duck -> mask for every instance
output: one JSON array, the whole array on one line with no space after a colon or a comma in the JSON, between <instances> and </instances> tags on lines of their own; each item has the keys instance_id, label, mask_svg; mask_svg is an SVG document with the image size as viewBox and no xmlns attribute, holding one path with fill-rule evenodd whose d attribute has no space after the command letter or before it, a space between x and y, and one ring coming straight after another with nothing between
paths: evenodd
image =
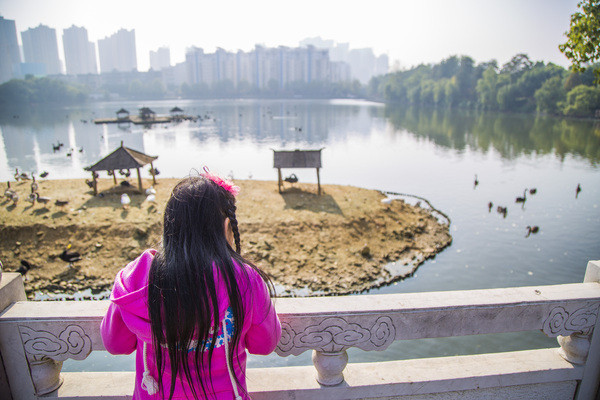
<instances>
[{"instance_id":1,"label":"duck","mask_svg":"<svg viewBox=\"0 0 600 400\"><path fill-rule=\"evenodd\" d=\"M31 263L26 260L22 260L20 261L21 265L15 272L19 273L23 276L25 276L27 272L31 269L35 268L39 268L39 267Z\"/></svg>"},{"instance_id":2,"label":"duck","mask_svg":"<svg viewBox=\"0 0 600 400\"><path fill-rule=\"evenodd\" d=\"M499 206L497 208L497 212L504 215L503 216L505 219L507 215L507 207Z\"/></svg>"},{"instance_id":3,"label":"duck","mask_svg":"<svg viewBox=\"0 0 600 400\"><path fill-rule=\"evenodd\" d=\"M535 195L537 193L537 189L535 188L531 188L530 190L529 188L529 192L531 195Z\"/></svg>"},{"instance_id":4,"label":"duck","mask_svg":"<svg viewBox=\"0 0 600 400\"><path fill-rule=\"evenodd\" d=\"M40 177L42 178L46 178L49 174L50 173L46 171L42 171L44 172L40 173Z\"/></svg>"},{"instance_id":5,"label":"duck","mask_svg":"<svg viewBox=\"0 0 600 400\"><path fill-rule=\"evenodd\" d=\"M94 188L94 182L92 180L86 179L85 181L86 185L90 188Z\"/></svg>"},{"instance_id":6,"label":"duck","mask_svg":"<svg viewBox=\"0 0 600 400\"><path fill-rule=\"evenodd\" d=\"M531 234L535 234L539 232L539 227L537 226L527 226L526 229L527 229L527 233L525 237L529 237Z\"/></svg>"},{"instance_id":7,"label":"duck","mask_svg":"<svg viewBox=\"0 0 600 400\"><path fill-rule=\"evenodd\" d=\"M58 151L60 151L61 146L59 145L61 144L56 145L52 144L53 152L54 153Z\"/></svg>"},{"instance_id":8,"label":"duck","mask_svg":"<svg viewBox=\"0 0 600 400\"><path fill-rule=\"evenodd\" d=\"M479 183L477 174L475 174L474 187L478 186Z\"/></svg>"},{"instance_id":9,"label":"duck","mask_svg":"<svg viewBox=\"0 0 600 400\"><path fill-rule=\"evenodd\" d=\"M576 190L576 198L577 198L579 194L582 190L581 185L578 183Z\"/></svg>"},{"instance_id":10,"label":"duck","mask_svg":"<svg viewBox=\"0 0 600 400\"><path fill-rule=\"evenodd\" d=\"M131 174L129 170L125 170L121 169L120 171L119 169L119 173L121 176L128 177L126 178L130 177L130 173Z\"/></svg>"},{"instance_id":11,"label":"duck","mask_svg":"<svg viewBox=\"0 0 600 400\"><path fill-rule=\"evenodd\" d=\"M156 199L155 196L155 194L151 193L147 195L145 199L146 202L150 202L154 203Z\"/></svg>"},{"instance_id":12,"label":"duck","mask_svg":"<svg viewBox=\"0 0 600 400\"><path fill-rule=\"evenodd\" d=\"M58 206L62 206L61 207L66 205L70 202L67 200L61 200L57 199L54 204Z\"/></svg>"},{"instance_id":13,"label":"duck","mask_svg":"<svg viewBox=\"0 0 600 400\"><path fill-rule=\"evenodd\" d=\"M73 252L67 251L71 248L71 244L70 243L67 247L59 256L60 259L66 262L71 263L78 261L82 259L80 253L72 251Z\"/></svg>"},{"instance_id":14,"label":"duck","mask_svg":"<svg viewBox=\"0 0 600 400\"><path fill-rule=\"evenodd\" d=\"M523 195L523 197L517 197L515 201L515 202L520 203L525 203L527 199L526 196L527 189L525 189Z\"/></svg>"},{"instance_id":15,"label":"duck","mask_svg":"<svg viewBox=\"0 0 600 400\"><path fill-rule=\"evenodd\" d=\"M127 193L123 193L120 200L123 208L126 209L128 208L131 202L131 200Z\"/></svg>"},{"instance_id":16,"label":"duck","mask_svg":"<svg viewBox=\"0 0 600 400\"><path fill-rule=\"evenodd\" d=\"M284 179L285 182L292 183L297 183L298 181L298 179L296 175L295 174L291 174L291 175L285 178Z\"/></svg>"},{"instance_id":17,"label":"duck","mask_svg":"<svg viewBox=\"0 0 600 400\"><path fill-rule=\"evenodd\" d=\"M72 155L73 149L71 148L66 154L67 157L71 157Z\"/></svg>"},{"instance_id":18,"label":"duck","mask_svg":"<svg viewBox=\"0 0 600 400\"><path fill-rule=\"evenodd\" d=\"M490 201L488 204L488 212L491 212L492 206L493 208L493 203Z\"/></svg>"}]
</instances>

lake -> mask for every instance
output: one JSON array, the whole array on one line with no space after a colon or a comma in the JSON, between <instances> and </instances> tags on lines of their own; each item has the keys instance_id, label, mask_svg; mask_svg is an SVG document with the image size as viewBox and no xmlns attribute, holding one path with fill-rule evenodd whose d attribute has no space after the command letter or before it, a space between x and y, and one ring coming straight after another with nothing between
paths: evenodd
<instances>
[{"instance_id":1,"label":"lake","mask_svg":"<svg viewBox=\"0 0 600 400\"><path fill-rule=\"evenodd\" d=\"M457 111L439 111L396 108L366 101L348 100L243 100L200 101L107 102L53 110L3 111L0 117L0 181L12 179L16 168L27 173L48 171L51 179L76 178L90 178L83 169L113 151L123 141L125 146L159 157L155 164L163 177L181 177L208 165L211 170L240 179L277 180L272 149L322 149L321 182L411 194L424 197L451 218L452 245L425 263L410 278L370 292L376 294L492 288L582 282L588 260L600 259L600 121L563 119L543 116ZM385 353L349 350L350 362L480 353L556 346L556 342L537 331L514 334L479 335L473 337L396 342ZM203 121L145 127L139 126L93 125L92 118L111 118L122 106L133 114L143 105L162 115L177 105L187 114L203 116ZM132 357L113 357L98 351L84 361L66 361L63 370L134 369ZM269 366L311 364L309 352L297 357L250 357L249 366ZM315 170L283 170L284 175L294 172L302 182L316 182ZM523 205L514 202L526 189L536 188ZM526 237L526 226L539 226L539 232ZM66 144L61 151L53 152L52 145L60 141ZM506 216L495 211L498 205L508 207ZM70 148L74 149L70 158L65 155ZM582 189L576 197L578 183Z\"/></svg>"}]
</instances>

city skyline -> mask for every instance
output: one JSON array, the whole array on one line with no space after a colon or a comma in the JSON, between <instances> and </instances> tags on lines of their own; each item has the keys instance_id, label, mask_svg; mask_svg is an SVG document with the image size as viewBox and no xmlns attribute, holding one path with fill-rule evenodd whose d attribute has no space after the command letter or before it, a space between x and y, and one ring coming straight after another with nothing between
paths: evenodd
<instances>
[{"instance_id":1,"label":"city skyline","mask_svg":"<svg viewBox=\"0 0 600 400\"><path fill-rule=\"evenodd\" d=\"M348 43L352 49L372 48L376 55L389 54L390 64L406 68L423 63L437 62L452 55L467 55L480 62L496 59L501 65L518 53L526 53L533 59L568 66L568 61L558 50L557 45L565 41L564 32L568 30L570 14L576 11L577 0L536 0L521 2L516 0L479 2L474 0L405 2L372 1L366 9L337 1L319 2L308 0L299 7L263 0L252 2L229 2L225 4L190 4L177 0L173 0L166 6L158 7L153 3L135 1L119 2L113 0L81 2L70 0L24 0L18 1L0 0L0 16L15 20L18 33L42 24L49 26L59 33L73 25L85 27L89 33L89 40L94 43L122 29L135 29L138 65L140 71L149 70L149 53L163 47L170 47L172 65L184 61L186 49L193 46L202 48L209 52L219 47L229 51L250 51L257 44L272 47L284 46L297 47L302 39L318 37L340 43ZM65 55L59 39L59 55Z\"/></svg>"}]
</instances>

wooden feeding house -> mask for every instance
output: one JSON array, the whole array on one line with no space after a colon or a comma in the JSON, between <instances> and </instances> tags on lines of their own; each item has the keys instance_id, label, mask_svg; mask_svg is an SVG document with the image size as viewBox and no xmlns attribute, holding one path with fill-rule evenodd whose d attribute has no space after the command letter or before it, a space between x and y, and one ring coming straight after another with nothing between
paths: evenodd
<instances>
[{"instance_id":1,"label":"wooden feeding house","mask_svg":"<svg viewBox=\"0 0 600 400\"><path fill-rule=\"evenodd\" d=\"M318 190L318 194L321 195L320 179L319 170L322 166L321 157L321 153L322 149L316 150L301 150L297 149L292 151L281 151L273 150L274 154L274 168L277 168L278 172L278 185L279 193L281 193L283 184L281 170L283 168L316 168Z\"/></svg>"},{"instance_id":2,"label":"wooden feeding house","mask_svg":"<svg viewBox=\"0 0 600 400\"><path fill-rule=\"evenodd\" d=\"M169 111L171 115L172 120L175 121L181 121L183 118L183 111L182 109L178 107L174 107Z\"/></svg>"},{"instance_id":3,"label":"wooden feeding house","mask_svg":"<svg viewBox=\"0 0 600 400\"><path fill-rule=\"evenodd\" d=\"M159 156L150 156L143 153L123 146L123 142L121 140L121 146L95 164L84 169L92 172L94 196L97 194L97 171L111 171L115 185L117 184L116 173L115 171L137 169L138 183L139 190L142 191L142 182L140 172L140 168L144 167L145 165L150 164L153 184L156 184L156 180L154 171L153 162Z\"/></svg>"},{"instance_id":4,"label":"wooden feeding house","mask_svg":"<svg viewBox=\"0 0 600 400\"><path fill-rule=\"evenodd\" d=\"M156 114L154 111L147 107L144 107L139 109L139 117L143 120L154 120L156 116Z\"/></svg>"},{"instance_id":5,"label":"wooden feeding house","mask_svg":"<svg viewBox=\"0 0 600 400\"><path fill-rule=\"evenodd\" d=\"M122 108L116 112L117 118L118 120L122 120L124 121L129 119L129 111L123 108Z\"/></svg>"}]
</instances>

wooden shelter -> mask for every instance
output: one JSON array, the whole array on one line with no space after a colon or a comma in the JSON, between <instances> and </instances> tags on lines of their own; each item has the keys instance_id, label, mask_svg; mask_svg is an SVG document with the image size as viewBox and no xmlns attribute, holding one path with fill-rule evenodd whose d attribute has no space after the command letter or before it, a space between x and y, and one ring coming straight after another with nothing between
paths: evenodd
<instances>
[{"instance_id":1,"label":"wooden shelter","mask_svg":"<svg viewBox=\"0 0 600 400\"><path fill-rule=\"evenodd\" d=\"M183 112L183 110L176 106L170 110L170 113L173 115L181 115Z\"/></svg>"},{"instance_id":2,"label":"wooden shelter","mask_svg":"<svg viewBox=\"0 0 600 400\"><path fill-rule=\"evenodd\" d=\"M153 184L156 184L156 180L154 172L153 161L159 157L157 156L150 156L135 150L123 146L123 142L121 140L121 146L95 164L84 169L92 172L94 194L97 195L97 171L111 171L115 185L117 184L116 174L115 171L122 170L136 169L137 171L139 191L143 191L140 169L146 165L150 164L151 168L151 172L153 180Z\"/></svg>"},{"instance_id":3,"label":"wooden shelter","mask_svg":"<svg viewBox=\"0 0 600 400\"><path fill-rule=\"evenodd\" d=\"M129 111L123 108L122 108L116 112L117 118L120 120L127 119L129 116Z\"/></svg>"},{"instance_id":4,"label":"wooden shelter","mask_svg":"<svg viewBox=\"0 0 600 400\"><path fill-rule=\"evenodd\" d=\"M321 157L321 153L322 149L316 150L301 150L297 149L292 151L281 151L273 150L274 154L274 168L277 168L278 172L278 188L280 193L283 184L281 170L283 168L316 168L318 188L318 194L321 195L320 179L319 170L322 166Z\"/></svg>"},{"instance_id":5,"label":"wooden shelter","mask_svg":"<svg viewBox=\"0 0 600 400\"><path fill-rule=\"evenodd\" d=\"M147 107L144 107L139 109L139 115L142 120L151 120L155 119L156 115L156 114L154 111Z\"/></svg>"}]
</instances>

